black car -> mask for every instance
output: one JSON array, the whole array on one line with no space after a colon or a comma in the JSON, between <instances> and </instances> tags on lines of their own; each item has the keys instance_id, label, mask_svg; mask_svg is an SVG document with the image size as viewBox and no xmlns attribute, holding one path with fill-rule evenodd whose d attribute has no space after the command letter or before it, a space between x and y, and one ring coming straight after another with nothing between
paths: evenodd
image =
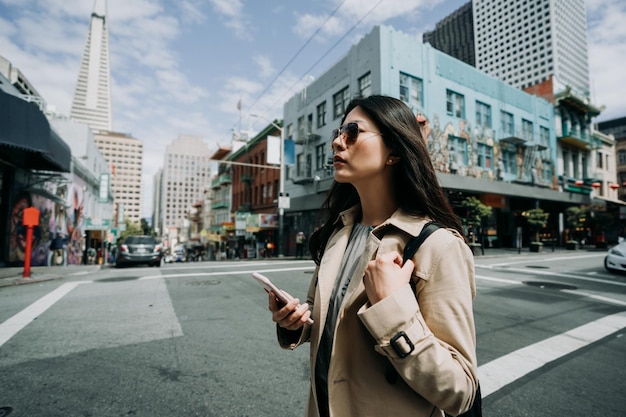
<instances>
[{"instance_id":1,"label":"black car","mask_svg":"<svg viewBox=\"0 0 626 417\"><path fill-rule=\"evenodd\" d=\"M117 267L128 265L141 264L147 264L151 266L155 266L160 267L163 254L161 244L152 236L129 236L124 241L117 252L115 263Z\"/></svg>"}]
</instances>

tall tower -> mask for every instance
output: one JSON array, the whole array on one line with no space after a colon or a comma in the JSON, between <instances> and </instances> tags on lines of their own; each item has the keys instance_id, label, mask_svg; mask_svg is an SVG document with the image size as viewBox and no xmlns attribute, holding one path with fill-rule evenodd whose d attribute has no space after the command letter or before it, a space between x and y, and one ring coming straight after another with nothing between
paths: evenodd
<instances>
[{"instance_id":1,"label":"tall tower","mask_svg":"<svg viewBox=\"0 0 626 417\"><path fill-rule=\"evenodd\" d=\"M111 105L110 72L108 38L108 30L106 14L107 9L106 0L95 0L88 33L82 58L71 110L71 117L90 126L93 130L112 131Z\"/></svg>"},{"instance_id":2,"label":"tall tower","mask_svg":"<svg viewBox=\"0 0 626 417\"><path fill-rule=\"evenodd\" d=\"M430 43L433 47L470 65L475 66L475 57L472 4L470 1L437 23L434 30L423 33L423 43Z\"/></svg>"},{"instance_id":3,"label":"tall tower","mask_svg":"<svg viewBox=\"0 0 626 417\"><path fill-rule=\"evenodd\" d=\"M476 67L481 70L515 86L524 89L548 80L552 75L560 86L569 86L580 96L589 96L589 73L588 66L586 12L584 0L509 0L502 2L495 2L487 0L473 0L476 52Z\"/></svg>"}]
</instances>

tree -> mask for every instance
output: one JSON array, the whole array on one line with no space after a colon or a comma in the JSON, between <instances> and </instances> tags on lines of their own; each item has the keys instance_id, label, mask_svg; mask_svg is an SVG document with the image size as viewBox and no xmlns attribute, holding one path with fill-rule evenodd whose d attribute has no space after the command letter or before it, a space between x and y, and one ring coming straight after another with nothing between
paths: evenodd
<instances>
[{"instance_id":1,"label":"tree","mask_svg":"<svg viewBox=\"0 0 626 417\"><path fill-rule=\"evenodd\" d=\"M549 213L546 213L543 209L539 208L535 208L524 212L527 222L531 231L534 235L534 242L540 243L539 232L546 226L549 218Z\"/></svg>"},{"instance_id":2,"label":"tree","mask_svg":"<svg viewBox=\"0 0 626 417\"><path fill-rule=\"evenodd\" d=\"M129 218L124 218L124 222L126 226L126 230L122 231L118 240L118 242L123 242L126 237L136 235L140 235L144 234L142 228L138 225L130 221Z\"/></svg>"},{"instance_id":3,"label":"tree","mask_svg":"<svg viewBox=\"0 0 626 417\"><path fill-rule=\"evenodd\" d=\"M467 213L463 221L467 226L476 229L482 225L482 220L490 216L492 212L492 208L482 203L480 200L473 196L470 196L462 201L461 206L467 209ZM472 236L472 243L475 243L476 235L475 232Z\"/></svg>"},{"instance_id":4,"label":"tree","mask_svg":"<svg viewBox=\"0 0 626 417\"><path fill-rule=\"evenodd\" d=\"M584 229L586 225L588 217L588 209L584 207L575 206L571 206L566 209L566 223L568 227L569 231L569 240L573 240L577 238L577 240L581 240L584 235Z\"/></svg>"}]
</instances>

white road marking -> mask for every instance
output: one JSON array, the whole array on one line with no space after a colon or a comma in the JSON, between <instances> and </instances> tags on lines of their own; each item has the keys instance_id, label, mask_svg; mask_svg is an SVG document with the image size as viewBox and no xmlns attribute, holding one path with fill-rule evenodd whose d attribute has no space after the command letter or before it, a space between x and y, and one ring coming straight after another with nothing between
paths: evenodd
<instances>
[{"instance_id":1,"label":"white road marking","mask_svg":"<svg viewBox=\"0 0 626 417\"><path fill-rule=\"evenodd\" d=\"M549 363L610 335L626 327L626 312L621 312L596 320L564 333L544 340L518 350L480 366L478 370L482 396L486 397L517 380Z\"/></svg>"},{"instance_id":2,"label":"white road marking","mask_svg":"<svg viewBox=\"0 0 626 417\"><path fill-rule=\"evenodd\" d=\"M44 296L27 307L4 322L0 324L0 347L14 336L18 332L26 326L71 291L79 285L86 283L92 283L89 281L80 281L76 282L66 283Z\"/></svg>"},{"instance_id":3,"label":"white road marking","mask_svg":"<svg viewBox=\"0 0 626 417\"><path fill-rule=\"evenodd\" d=\"M622 282L614 281L609 280L578 275L571 273L560 273L547 271L537 270L533 269L532 271L528 269L507 268L502 270L508 272L517 272L525 274L552 276L571 279L587 281L599 283L608 285L612 285L626 287L626 282Z\"/></svg>"},{"instance_id":4,"label":"white road marking","mask_svg":"<svg viewBox=\"0 0 626 417\"><path fill-rule=\"evenodd\" d=\"M264 269L256 269L233 271L219 271L213 272L195 273L191 273L171 274L167 275L163 274L146 276L139 278L139 280L146 280L164 278L192 277L199 276L214 276L229 275L250 274L253 272L265 273L268 272L280 272L295 271L314 270L316 266L308 266L306 267L280 268Z\"/></svg>"},{"instance_id":5,"label":"white road marking","mask_svg":"<svg viewBox=\"0 0 626 417\"><path fill-rule=\"evenodd\" d=\"M491 268L495 268L510 265L532 263L551 262L565 260L570 260L573 256L560 256L562 257L542 258L526 258L522 260L517 260L514 262L506 262L496 263L489 265L476 264L477 267ZM578 259L590 258L605 257L607 253L602 253L600 254L595 254L575 256L577 260Z\"/></svg>"}]
</instances>

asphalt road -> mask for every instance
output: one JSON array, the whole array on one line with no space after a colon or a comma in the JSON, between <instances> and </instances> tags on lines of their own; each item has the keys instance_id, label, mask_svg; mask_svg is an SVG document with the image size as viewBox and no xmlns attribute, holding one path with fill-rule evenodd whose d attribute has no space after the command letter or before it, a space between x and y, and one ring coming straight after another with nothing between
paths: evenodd
<instances>
[{"instance_id":1,"label":"asphalt road","mask_svg":"<svg viewBox=\"0 0 626 417\"><path fill-rule=\"evenodd\" d=\"M277 346L264 292L249 276L253 270L261 271L295 296L304 297L313 269L312 261L276 260L269 261L209 262L165 265L161 268L135 268L69 271L64 278L0 288L0 416L271 416L286 417L303 415L308 387L308 349L282 350ZM626 276L607 274L602 267L603 253L586 252L568 253L547 253L535 256L517 255L476 258L477 296L475 301L480 379L484 394L484 416L622 416L626 407L625 388L626 356Z\"/></svg>"}]
</instances>

